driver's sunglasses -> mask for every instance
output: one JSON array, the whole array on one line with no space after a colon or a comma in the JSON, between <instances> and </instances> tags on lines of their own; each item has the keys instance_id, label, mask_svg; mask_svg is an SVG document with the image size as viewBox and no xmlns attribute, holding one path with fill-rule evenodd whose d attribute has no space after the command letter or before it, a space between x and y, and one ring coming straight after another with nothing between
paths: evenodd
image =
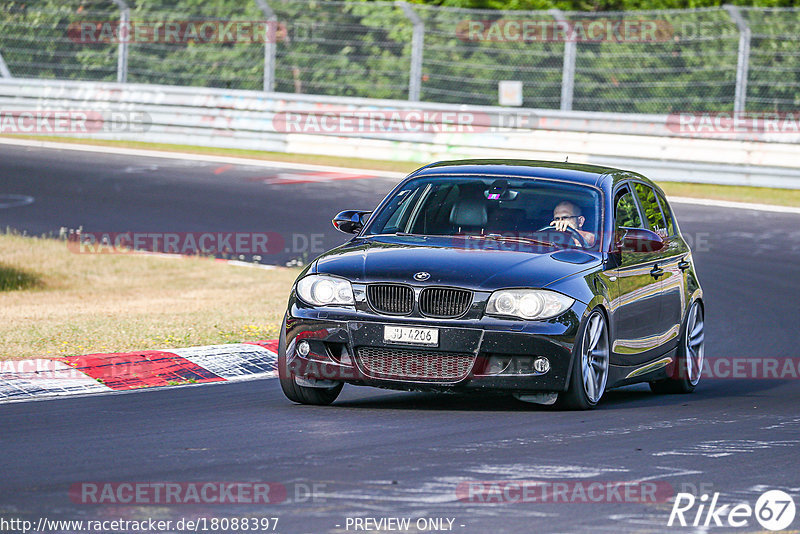
<instances>
[{"instance_id":1,"label":"driver's sunglasses","mask_svg":"<svg viewBox=\"0 0 800 534\"><path fill-rule=\"evenodd\" d=\"M572 215L570 216L562 216L554 217L554 219L552 220L556 221L565 220L571 218L578 218L579 216Z\"/></svg>"}]
</instances>

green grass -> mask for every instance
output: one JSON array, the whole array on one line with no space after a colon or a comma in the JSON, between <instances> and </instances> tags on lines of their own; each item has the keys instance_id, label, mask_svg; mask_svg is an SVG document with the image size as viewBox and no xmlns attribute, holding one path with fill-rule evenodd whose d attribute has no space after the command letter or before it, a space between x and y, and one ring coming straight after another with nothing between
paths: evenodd
<instances>
[{"instance_id":1,"label":"green grass","mask_svg":"<svg viewBox=\"0 0 800 534\"><path fill-rule=\"evenodd\" d=\"M2 264L1 277L11 279L12 290L0 291L0 359L11 359L130 351L276 339L291 286L300 269L278 268L267 270L235 266L202 258L170 258L133 254L80 254L69 250L65 241L0 233L0 257ZM21 285L19 276L28 281Z\"/></svg>"},{"instance_id":2,"label":"green grass","mask_svg":"<svg viewBox=\"0 0 800 534\"><path fill-rule=\"evenodd\" d=\"M743 186L723 186L708 184L704 184L669 182L658 182L667 195L732 201L769 204L796 207L800 206L800 190L788 189L779 189Z\"/></svg>"},{"instance_id":3,"label":"green grass","mask_svg":"<svg viewBox=\"0 0 800 534\"><path fill-rule=\"evenodd\" d=\"M24 269L5 265L0 262L0 292L13 291L17 291L40 287L42 286L42 282L39 276Z\"/></svg>"}]
</instances>

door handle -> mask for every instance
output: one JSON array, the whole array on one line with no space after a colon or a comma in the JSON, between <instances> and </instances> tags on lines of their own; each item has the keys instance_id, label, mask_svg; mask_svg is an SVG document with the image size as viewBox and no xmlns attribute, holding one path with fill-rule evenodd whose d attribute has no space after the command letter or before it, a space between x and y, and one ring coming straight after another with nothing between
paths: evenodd
<instances>
[{"instance_id":1,"label":"door handle","mask_svg":"<svg viewBox=\"0 0 800 534\"><path fill-rule=\"evenodd\" d=\"M665 271L656 264L650 272L651 276L652 276L657 280L659 276L663 275Z\"/></svg>"},{"instance_id":2,"label":"door handle","mask_svg":"<svg viewBox=\"0 0 800 534\"><path fill-rule=\"evenodd\" d=\"M681 260L678 264L678 268L682 271L684 271L687 269L691 266L690 262L689 262L684 259L685 260Z\"/></svg>"}]
</instances>

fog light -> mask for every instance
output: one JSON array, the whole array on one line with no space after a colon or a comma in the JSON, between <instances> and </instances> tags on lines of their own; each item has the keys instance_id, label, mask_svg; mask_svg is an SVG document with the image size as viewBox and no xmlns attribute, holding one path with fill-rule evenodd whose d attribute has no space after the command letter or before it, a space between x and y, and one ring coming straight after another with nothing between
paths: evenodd
<instances>
[{"instance_id":1,"label":"fog light","mask_svg":"<svg viewBox=\"0 0 800 534\"><path fill-rule=\"evenodd\" d=\"M491 375L497 375L503 373L509 366L511 360L509 357L505 357L491 356L487 367L486 374Z\"/></svg>"},{"instance_id":2,"label":"fog light","mask_svg":"<svg viewBox=\"0 0 800 534\"><path fill-rule=\"evenodd\" d=\"M297 352L300 356L305 357L310 353L310 346L308 342L304 340L297 345Z\"/></svg>"},{"instance_id":3,"label":"fog light","mask_svg":"<svg viewBox=\"0 0 800 534\"><path fill-rule=\"evenodd\" d=\"M487 376L530 376L543 374L549 371L550 367L550 363L548 359L544 357L524 356L498 355L491 355L489 358L483 374Z\"/></svg>"}]
</instances>

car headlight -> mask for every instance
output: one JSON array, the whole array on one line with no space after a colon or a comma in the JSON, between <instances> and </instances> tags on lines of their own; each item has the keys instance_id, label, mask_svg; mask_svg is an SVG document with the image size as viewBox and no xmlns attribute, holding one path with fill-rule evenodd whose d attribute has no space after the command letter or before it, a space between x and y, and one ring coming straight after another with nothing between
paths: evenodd
<instances>
[{"instance_id":1,"label":"car headlight","mask_svg":"<svg viewBox=\"0 0 800 534\"><path fill-rule=\"evenodd\" d=\"M340 304L341 305L355 305L351 283L344 279L327 275L309 275L298 281L296 289L298 296L306 303L319 306Z\"/></svg>"},{"instance_id":2,"label":"car headlight","mask_svg":"<svg viewBox=\"0 0 800 534\"><path fill-rule=\"evenodd\" d=\"M530 320L546 319L561 314L572 306L574 299L553 291L536 289L509 289L492 292L487 305L486 314L490 315L509 316Z\"/></svg>"}]
</instances>

